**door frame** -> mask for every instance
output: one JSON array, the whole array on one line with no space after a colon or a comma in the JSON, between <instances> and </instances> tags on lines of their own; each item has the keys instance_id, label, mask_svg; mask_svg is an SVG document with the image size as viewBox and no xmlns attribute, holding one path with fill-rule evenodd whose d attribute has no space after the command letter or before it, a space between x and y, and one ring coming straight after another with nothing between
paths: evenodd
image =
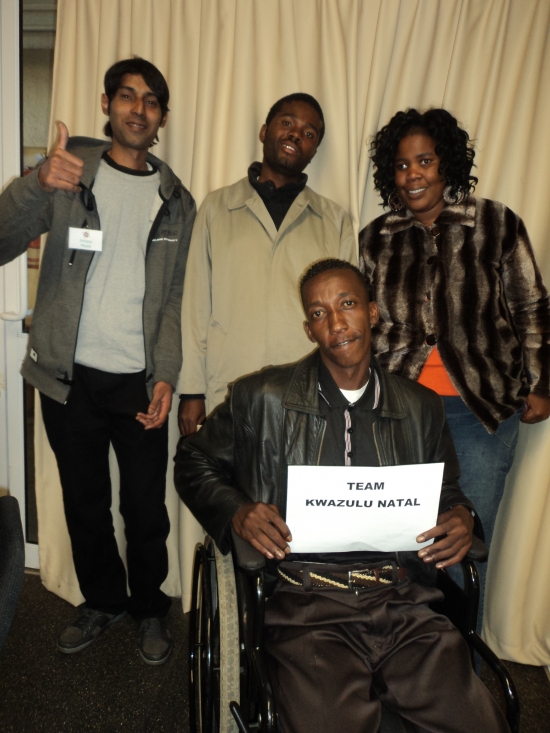
<instances>
[{"instance_id":1,"label":"door frame","mask_svg":"<svg viewBox=\"0 0 550 733\"><path fill-rule=\"evenodd\" d=\"M24 318L27 312L27 254L0 268L0 487L7 489L9 494L17 498L19 503L25 540L25 567L39 568L39 549L37 544L27 542L26 531L24 382L19 372L26 350L28 336L23 330ZM20 94L20 3L13 0L0 0L0 185L2 189L14 178L21 175L21 141L20 137L21 121Z\"/></svg>"}]
</instances>

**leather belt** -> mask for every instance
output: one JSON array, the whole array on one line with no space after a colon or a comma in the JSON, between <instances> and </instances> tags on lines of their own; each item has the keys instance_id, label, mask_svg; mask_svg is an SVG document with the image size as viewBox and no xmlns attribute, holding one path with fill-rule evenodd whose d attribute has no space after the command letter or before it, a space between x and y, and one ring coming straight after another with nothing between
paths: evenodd
<instances>
[{"instance_id":1,"label":"leather belt","mask_svg":"<svg viewBox=\"0 0 550 733\"><path fill-rule=\"evenodd\" d=\"M279 576L283 581L295 586L329 588L334 590L355 591L364 588L370 588L378 586L390 586L407 577L407 569L393 565L386 565L379 567L368 567L354 566L350 569L344 566L340 568L334 565L295 563L283 563L277 567Z\"/></svg>"}]
</instances>

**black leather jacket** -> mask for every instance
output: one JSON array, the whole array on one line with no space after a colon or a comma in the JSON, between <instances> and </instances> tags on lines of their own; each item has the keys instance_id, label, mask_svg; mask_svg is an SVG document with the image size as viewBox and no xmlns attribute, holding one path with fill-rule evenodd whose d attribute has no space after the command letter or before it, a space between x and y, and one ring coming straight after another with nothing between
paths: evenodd
<instances>
[{"instance_id":1,"label":"black leather jacket","mask_svg":"<svg viewBox=\"0 0 550 733\"><path fill-rule=\"evenodd\" d=\"M175 484L180 496L223 553L229 552L231 519L242 504L258 501L276 504L284 518L286 510L287 465L317 465L326 426L318 405L318 350L314 353L293 364L267 368L237 381L232 385L225 402L216 409L197 433L180 441L176 457ZM437 394L413 381L382 371L373 356L372 363L380 378L381 396L374 427L374 439L381 466L422 463L444 462L445 466L440 506L440 512L459 504L475 508L458 487L459 467L441 400ZM415 552L399 552L397 563L412 568L415 579L430 583L435 569L419 560Z\"/></svg>"}]
</instances>

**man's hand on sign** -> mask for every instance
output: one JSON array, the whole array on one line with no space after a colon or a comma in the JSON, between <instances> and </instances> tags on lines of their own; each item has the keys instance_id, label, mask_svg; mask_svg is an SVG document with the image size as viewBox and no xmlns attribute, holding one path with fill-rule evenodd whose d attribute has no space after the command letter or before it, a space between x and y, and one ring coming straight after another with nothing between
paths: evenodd
<instances>
[{"instance_id":1,"label":"man's hand on sign","mask_svg":"<svg viewBox=\"0 0 550 733\"><path fill-rule=\"evenodd\" d=\"M435 563L438 569L449 567L461 561L472 545L472 534L474 521L469 509L462 505L458 505L439 515L435 527L417 537L417 542L421 543L433 538L440 538L431 545L420 550L417 555L427 563Z\"/></svg>"},{"instance_id":2,"label":"man's hand on sign","mask_svg":"<svg viewBox=\"0 0 550 733\"><path fill-rule=\"evenodd\" d=\"M243 505L232 518L233 527L237 534L269 559L276 557L281 560L291 551L288 542L292 541L290 530L281 517L277 505L257 502Z\"/></svg>"},{"instance_id":3,"label":"man's hand on sign","mask_svg":"<svg viewBox=\"0 0 550 733\"><path fill-rule=\"evenodd\" d=\"M39 167L38 179L41 186L45 191L52 193L58 189L74 192L78 192L82 189L79 185L84 168L84 163L80 158L66 151L69 134L68 127L62 122L57 120L58 137L45 163Z\"/></svg>"}]
</instances>

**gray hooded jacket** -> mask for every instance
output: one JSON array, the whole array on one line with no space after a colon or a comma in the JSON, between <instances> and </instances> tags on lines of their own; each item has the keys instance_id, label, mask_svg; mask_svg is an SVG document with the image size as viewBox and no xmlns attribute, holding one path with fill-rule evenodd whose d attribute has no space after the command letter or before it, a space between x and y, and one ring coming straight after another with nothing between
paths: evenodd
<instances>
[{"instance_id":1,"label":"gray hooded jacket","mask_svg":"<svg viewBox=\"0 0 550 733\"><path fill-rule=\"evenodd\" d=\"M100 229L100 221L93 193L93 182L103 153L112 146L109 142L80 137L70 138L67 150L84 160L84 171L81 179L82 191L77 194L58 190L51 194L42 189L38 180L38 171L12 182L0 197L0 266L23 254L31 242L46 231L49 235L42 258L39 285L26 356L21 371L23 377L44 394L62 403L66 401L72 380L75 351L87 273L94 253L68 249L68 227ZM143 328L145 347L147 386L150 398L155 382L164 381L175 387L182 361L181 340L181 298L190 237L196 210L194 199L168 166L149 153L146 160L160 170L159 194L162 203L148 236L146 255L145 292L143 306Z\"/></svg>"}]
</instances>

